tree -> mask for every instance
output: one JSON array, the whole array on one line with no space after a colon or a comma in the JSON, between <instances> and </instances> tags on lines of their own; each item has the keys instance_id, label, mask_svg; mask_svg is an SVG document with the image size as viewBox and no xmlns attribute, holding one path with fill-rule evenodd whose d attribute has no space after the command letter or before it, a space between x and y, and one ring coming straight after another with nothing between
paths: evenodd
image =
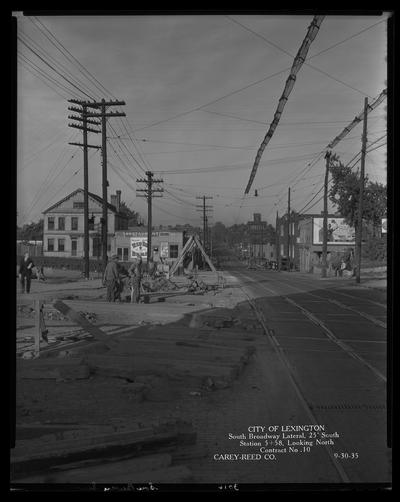
<instances>
[{"instance_id":1,"label":"tree","mask_svg":"<svg viewBox=\"0 0 400 502\"><path fill-rule=\"evenodd\" d=\"M17 227L17 239L19 240L28 241L32 240L33 241L39 241L43 240L44 221L45 220L41 219L37 222L33 222L28 224L24 224L21 229Z\"/></svg>"},{"instance_id":2,"label":"tree","mask_svg":"<svg viewBox=\"0 0 400 502\"><path fill-rule=\"evenodd\" d=\"M139 217L140 217L139 213L136 212L130 209L125 202L121 201L120 204L120 212L128 217L128 225L130 226L134 226L138 225Z\"/></svg>"},{"instance_id":3,"label":"tree","mask_svg":"<svg viewBox=\"0 0 400 502\"><path fill-rule=\"evenodd\" d=\"M329 193L329 199L337 208L340 214L350 226L357 228L358 224L358 216L360 185L360 177L359 173L353 171L351 167L343 165L340 161L338 156L334 155L331 158L330 173L332 177L332 184ZM382 218L386 216L387 210L387 190L386 186L380 183L370 181L366 175L363 200L363 212L362 216L365 223L371 224L375 227L380 226Z\"/></svg>"}]
</instances>

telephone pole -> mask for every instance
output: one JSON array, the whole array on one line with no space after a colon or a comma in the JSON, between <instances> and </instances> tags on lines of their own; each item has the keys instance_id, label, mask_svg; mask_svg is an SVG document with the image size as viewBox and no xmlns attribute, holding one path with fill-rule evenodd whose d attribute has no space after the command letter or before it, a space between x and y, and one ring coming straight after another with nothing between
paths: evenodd
<instances>
[{"instance_id":1,"label":"telephone pole","mask_svg":"<svg viewBox=\"0 0 400 502\"><path fill-rule=\"evenodd\" d=\"M326 279L327 273L327 253L328 231L328 182L330 163L330 159L331 153L327 152L325 156L326 162L325 176L324 185L324 199L323 222L323 231L322 254L322 271L321 276Z\"/></svg>"},{"instance_id":2,"label":"telephone pole","mask_svg":"<svg viewBox=\"0 0 400 502\"><path fill-rule=\"evenodd\" d=\"M276 213L276 255L277 269L280 270L280 242L279 225L279 221L278 210Z\"/></svg>"},{"instance_id":3,"label":"telephone pole","mask_svg":"<svg viewBox=\"0 0 400 502\"><path fill-rule=\"evenodd\" d=\"M196 199L200 199L204 200L202 205L197 205L197 207L202 209L198 209L199 212L200 210L203 214L203 243L205 250L206 248L207 234L207 211L211 211L212 207L211 205L206 205L206 200L209 199L213 199L213 197L204 195L202 196L197 196Z\"/></svg>"},{"instance_id":4,"label":"telephone pole","mask_svg":"<svg viewBox=\"0 0 400 502\"><path fill-rule=\"evenodd\" d=\"M356 282L360 284L361 266L362 242L362 238L363 208L363 202L365 179L365 162L367 138L367 125L368 103L368 98L365 98L364 103L363 131L362 140L361 158L360 171L360 188L359 193L358 216L358 221L356 229Z\"/></svg>"},{"instance_id":5,"label":"telephone pole","mask_svg":"<svg viewBox=\"0 0 400 502\"><path fill-rule=\"evenodd\" d=\"M287 220L287 248L288 270L290 273L290 186L288 189L288 201Z\"/></svg>"},{"instance_id":6,"label":"telephone pole","mask_svg":"<svg viewBox=\"0 0 400 502\"><path fill-rule=\"evenodd\" d=\"M87 118L87 106L81 102L77 102L75 99L75 104L79 104L82 108L69 107L68 110L80 114L76 115L68 116L68 118L82 123L82 125L78 125L74 123L68 125L71 127L82 130L83 134L83 143L70 142L69 145L79 146L83 147L84 161L84 242L84 275L85 279L89 279L89 223L88 194L89 179L88 178L88 148L93 148L100 149L100 146L93 145L89 145L87 141L87 132L100 133L99 129L88 128L88 124L100 126L100 122L91 120Z\"/></svg>"},{"instance_id":7,"label":"telephone pole","mask_svg":"<svg viewBox=\"0 0 400 502\"><path fill-rule=\"evenodd\" d=\"M150 171L146 171L147 179L137 179L136 181L139 183L144 183L147 185L145 189L137 189L137 192L145 192L142 194L137 194L138 197L146 197L147 199L148 210L147 233L147 262L148 264L152 255L151 251L152 241L152 197L162 197L163 188L154 188L153 184L157 183L161 183L164 181L161 179L153 179L153 173Z\"/></svg>"},{"instance_id":8,"label":"telephone pole","mask_svg":"<svg viewBox=\"0 0 400 502\"><path fill-rule=\"evenodd\" d=\"M107 123L107 118L114 117L123 117L127 115L123 112L117 112L107 111L107 108L113 106L121 106L126 105L124 101L115 100L115 101L102 99L101 101L95 102L79 102L76 100L70 100L70 102L85 105L86 107L95 109L97 112L86 113L86 117L96 117L101 119L102 133L102 197L103 201L102 208L102 248L103 272L107 264L108 231L107 185L108 187L107 174L107 131L106 127Z\"/></svg>"}]
</instances>

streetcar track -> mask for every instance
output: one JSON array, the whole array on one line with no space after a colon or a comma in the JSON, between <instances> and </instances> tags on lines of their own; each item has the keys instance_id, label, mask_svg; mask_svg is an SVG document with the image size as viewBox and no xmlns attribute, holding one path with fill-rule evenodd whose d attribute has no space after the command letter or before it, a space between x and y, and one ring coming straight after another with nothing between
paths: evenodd
<instances>
[{"instance_id":1,"label":"streetcar track","mask_svg":"<svg viewBox=\"0 0 400 502\"><path fill-rule=\"evenodd\" d=\"M284 299L289 303L301 310L306 317L312 322L323 330L326 335L331 341L337 345L349 356L371 370L377 377L385 382L387 381L386 377L377 369L362 357L352 348L341 340L337 338L333 332L319 319L309 311L293 300L282 294L280 294L262 284L258 284L256 280L252 278L249 279L259 287L268 291L271 293Z\"/></svg>"},{"instance_id":2,"label":"streetcar track","mask_svg":"<svg viewBox=\"0 0 400 502\"><path fill-rule=\"evenodd\" d=\"M290 381L297 396L312 424L317 425L319 422L313 412L313 409L307 401L296 378L294 369L286 356L282 347L276 337L273 329L269 328L261 310L257 306L253 299L247 292L244 287L240 286L247 297L249 303L253 309L257 318L268 336L275 351L284 367L286 367ZM340 478L345 483L350 483L350 480L346 472L341 464L335 457L332 448L328 445L324 445L325 450L328 454L329 458Z\"/></svg>"},{"instance_id":3,"label":"streetcar track","mask_svg":"<svg viewBox=\"0 0 400 502\"><path fill-rule=\"evenodd\" d=\"M366 302L379 306L379 307L387 309L387 305L367 298L362 298L352 295L348 293L345 293L336 287L337 288L334 288L335 293L360 301ZM303 282L303 284L307 284L308 286L307 280L305 278L296 276L296 280L304 281ZM282 276L281 278L283 283L288 284L288 282L284 280ZM331 285L333 286L335 285L332 281ZM321 298L323 298L322 295Z\"/></svg>"},{"instance_id":4,"label":"streetcar track","mask_svg":"<svg viewBox=\"0 0 400 502\"><path fill-rule=\"evenodd\" d=\"M343 304L337 300L325 297L306 291L300 289L292 285L287 283L287 281L282 281L286 286L295 290L301 293L309 295L318 298L322 298L317 302L329 302L340 307L353 312L375 324L385 329L387 328L386 323L370 315L355 309L351 306Z\"/></svg>"}]
</instances>

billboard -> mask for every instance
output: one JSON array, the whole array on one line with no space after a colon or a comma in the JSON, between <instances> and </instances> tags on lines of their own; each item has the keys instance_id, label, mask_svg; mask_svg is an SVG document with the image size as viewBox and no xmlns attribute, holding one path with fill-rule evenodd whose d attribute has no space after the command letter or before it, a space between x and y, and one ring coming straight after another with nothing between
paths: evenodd
<instances>
[{"instance_id":1,"label":"billboard","mask_svg":"<svg viewBox=\"0 0 400 502\"><path fill-rule=\"evenodd\" d=\"M169 256L169 249L168 242L161 242L160 247L160 257L163 258L168 258Z\"/></svg>"},{"instance_id":2,"label":"billboard","mask_svg":"<svg viewBox=\"0 0 400 502\"><path fill-rule=\"evenodd\" d=\"M347 224L345 223L344 218L328 218L328 244L342 244L355 245L355 230ZM323 244L323 217L313 217L313 244Z\"/></svg>"},{"instance_id":3,"label":"billboard","mask_svg":"<svg viewBox=\"0 0 400 502\"><path fill-rule=\"evenodd\" d=\"M147 237L132 237L130 238L131 258L134 258L138 256L141 256L143 260L147 259Z\"/></svg>"}]
</instances>

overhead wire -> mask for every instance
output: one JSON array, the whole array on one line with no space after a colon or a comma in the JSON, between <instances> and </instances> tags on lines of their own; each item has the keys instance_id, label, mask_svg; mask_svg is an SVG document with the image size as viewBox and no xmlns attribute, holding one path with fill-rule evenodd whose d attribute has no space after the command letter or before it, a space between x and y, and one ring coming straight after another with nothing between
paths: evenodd
<instances>
[{"instance_id":1,"label":"overhead wire","mask_svg":"<svg viewBox=\"0 0 400 502\"><path fill-rule=\"evenodd\" d=\"M236 89L208 102L185 111L146 125L136 129L135 132L158 125L165 122L187 115L193 112L201 110L204 108L242 91L283 73L284 73L292 68L288 67L284 69L264 77L263 78ZM381 23L386 22L386 19L384 19L344 39L307 58L306 57L306 62L334 48L343 43L356 37Z\"/></svg>"},{"instance_id":2,"label":"overhead wire","mask_svg":"<svg viewBox=\"0 0 400 502\"><path fill-rule=\"evenodd\" d=\"M264 36L255 31L229 16L225 16L230 20L256 36L260 38L266 42L271 46L284 53L292 58L295 56L278 45L274 43L269 40ZM366 93L337 78L315 66L305 61L304 60L304 65L305 65L322 74L340 83L349 88L358 92L364 96L372 97Z\"/></svg>"}]
</instances>

